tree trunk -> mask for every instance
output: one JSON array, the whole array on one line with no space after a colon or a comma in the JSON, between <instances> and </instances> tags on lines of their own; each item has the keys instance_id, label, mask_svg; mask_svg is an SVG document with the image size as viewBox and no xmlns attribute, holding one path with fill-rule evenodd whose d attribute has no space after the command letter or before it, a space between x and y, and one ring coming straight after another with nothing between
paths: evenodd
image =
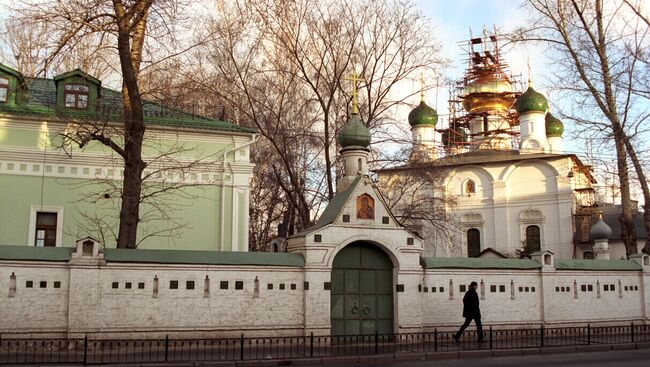
<instances>
[{"instance_id":1,"label":"tree trunk","mask_svg":"<svg viewBox=\"0 0 650 367\"><path fill-rule=\"evenodd\" d=\"M625 140L624 133L618 124L614 124L613 128L614 132L617 157L618 174L621 193L621 204L622 210L619 219L621 226L621 235L626 251L627 256L637 253L636 233L632 217L632 208L630 194L629 177L626 157L627 157L624 140Z\"/></svg>"},{"instance_id":2,"label":"tree trunk","mask_svg":"<svg viewBox=\"0 0 650 367\"><path fill-rule=\"evenodd\" d=\"M643 167L637 156L636 152L629 139L625 139L625 143L628 154L635 168L640 184L643 193L644 201L643 209L644 213L643 215L646 234L650 234L650 189L644 173ZM642 251L647 254L650 254L650 242L646 237L646 242Z\"/></svg>"},{"instance_id":3,"label":"tree trunk","mask_svg":"<svg viewBox=\"0 0 650 367\"><path fill-rule=\"evenodd\" d=\"M114 6L117 18L118 36L118 48L123 80L122 92L124 135L124 173L120 214L120 222L117 243L117 248L136 248L139 219L139 210L142 187L142 173L146 165L142 158L142 147L145 130L144 118L141 95L139 90L138 79L148 13L151 4L150 0L135 4L128 13L120 1L114 0Z\"/></svg>"}]
</instances>

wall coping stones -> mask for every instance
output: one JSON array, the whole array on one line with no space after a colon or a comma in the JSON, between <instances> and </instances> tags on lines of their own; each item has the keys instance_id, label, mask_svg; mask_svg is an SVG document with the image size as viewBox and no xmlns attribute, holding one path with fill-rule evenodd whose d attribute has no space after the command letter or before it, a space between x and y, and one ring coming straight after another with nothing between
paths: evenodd
<instances>
[{"instance_id":1,"label":"wall coping stones","mask_svg":"<svg viewBox=\"0 0 650 367\"><path fill-rule=\"evenodd\" d=\"M274 266L303 267L304 259L301 254L287 253L246 252L206 251L176 250L117 249L111 248L102 250L106 262L151 263L192 264L225 265L255 265ZM52 261L68 262L71 258L71 253L75 251L75 247L44 247L22 246L10 246L0 245L0 260Z\"/></svg>"}]
</instances>

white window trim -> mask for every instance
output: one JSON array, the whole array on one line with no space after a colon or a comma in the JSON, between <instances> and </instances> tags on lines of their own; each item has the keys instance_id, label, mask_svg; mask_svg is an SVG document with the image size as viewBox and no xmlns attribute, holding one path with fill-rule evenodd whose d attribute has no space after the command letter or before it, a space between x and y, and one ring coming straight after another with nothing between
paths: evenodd
<instances>
[{"instance_id":1,"label":"white window trim","mask_svg":"<svg viewBox=\"0 0 650 367\"><path fill-rule=\"evenodd\" d=\"M62 247L63 225L63 214L64 210L63 207L47 206L36 206L32 205L30 208L30 213L28 235L27 243L31 246L35 246L35 236L36 216L37 212L57 213L57 223L55 247Z\"/></svg>"},{"instance_id":2,"label":"white window trim","mask_svg":"<svg viewBox=\"0 0 650 367\"><path fill-rule=\"evenodd\" d=\"M530 208L521 211L519 215L520 235L520 243L523 244L526 239L526 228L531 225L535 225L539 227L540 233L540 250L542 251L546 250L545 241L545 217L542 211L538 209L534 208ZM539 213L538 215L529 215L532 214L536 214Z\"/></svg>"}]
</instances>

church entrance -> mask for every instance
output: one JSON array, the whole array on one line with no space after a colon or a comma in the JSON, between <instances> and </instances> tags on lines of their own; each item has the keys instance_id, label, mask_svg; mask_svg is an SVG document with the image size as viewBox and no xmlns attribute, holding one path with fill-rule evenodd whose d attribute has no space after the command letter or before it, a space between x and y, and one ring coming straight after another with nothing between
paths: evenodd
<instances>
[{"instance_id":1,"label":"church entrance","mask_svg":"<svg viewBox=\"0 0 650 367\"><path fill-rule=\"evenodd\" d=\"M377 247L369 243L363 242L356 242L347 246L336 255L333 264L331 282L331 335L358 335L393 334L393 264L387 254Z\"/></svg>"}]
</instances>

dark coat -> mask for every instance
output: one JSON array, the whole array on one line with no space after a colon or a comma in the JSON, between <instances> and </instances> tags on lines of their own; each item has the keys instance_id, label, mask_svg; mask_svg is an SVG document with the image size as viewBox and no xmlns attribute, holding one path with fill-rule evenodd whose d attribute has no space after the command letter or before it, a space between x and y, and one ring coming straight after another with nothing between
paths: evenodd
<instances>
[{"instance_id":1,"label":"dark coat","mask_svg":"<svg viewBox=\"0 0 650 367\"><path fill-rule=\"evenodd\" d=\"M463 300L463 317L467 318L471 318L480 319L481 317L479 305L479 298L476 290L470 287L468 291L465 294Z\"/></svg>"}]
</instances>

